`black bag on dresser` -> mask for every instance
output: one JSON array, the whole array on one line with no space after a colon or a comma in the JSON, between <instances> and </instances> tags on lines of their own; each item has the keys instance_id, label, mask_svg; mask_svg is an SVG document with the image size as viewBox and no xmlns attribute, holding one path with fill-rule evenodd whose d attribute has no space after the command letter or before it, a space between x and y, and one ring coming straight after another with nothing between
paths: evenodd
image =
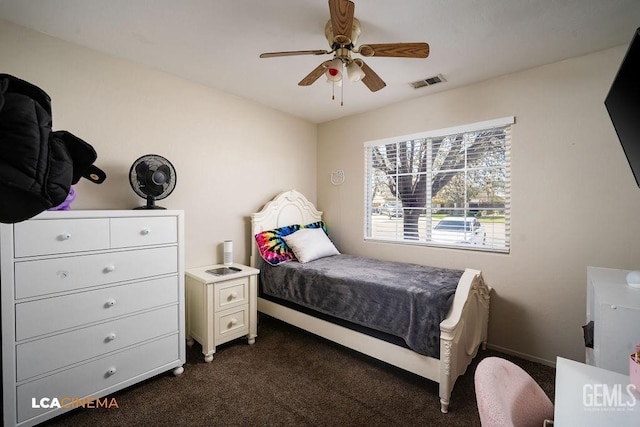
<instances>
[{"instance_id":1,"label":"black bag on dresser","mask_svg":"<svg viewBox=\"0 0 640 427\"><path fill-rule=\"evenodd\" d=\"M92 146L67 131L52 131L51 99L43 90L23 80L7 74L0 74L0 223L14 223L28 219L47 209L58 206L64 202L71 188L82 176L96 183L102 183L106 177L105 173L94 165L97 155Z\"/></svg>"}]
</instances>

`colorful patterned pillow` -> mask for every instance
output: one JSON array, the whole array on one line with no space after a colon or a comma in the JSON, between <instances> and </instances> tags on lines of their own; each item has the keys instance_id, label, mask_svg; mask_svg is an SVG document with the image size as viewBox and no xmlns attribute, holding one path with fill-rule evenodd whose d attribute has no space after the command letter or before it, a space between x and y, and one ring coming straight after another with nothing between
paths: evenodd
<instances>
[{"instance_id":1,"label":"colorful patterned pillow","mask_svg":"<svg viewBox=\"0 0 640 427\"><path fill-rule=\"evenodd\" d=\"M259 252L264 260L271 265L277 265L284 262L296 259L293 252L283 239L283 237L293 233L302 228L322 228L327 233L326 224L322 221L308 224L303 226L298 224L278 228L261 232L255 235L255 238Z\"/></svg>"},{"instance_id":2,"label":"colorful patterned pillow","mask_svg":"<svg viewBox=\"0 0 640 427\"><path fill-rule=\"evenodd\" d=\"M302 227L300 228L322 228L326 235L328 232L325 222L321 220L321 221L316 222L305 225Z\"/></svg>"}]
</instances>

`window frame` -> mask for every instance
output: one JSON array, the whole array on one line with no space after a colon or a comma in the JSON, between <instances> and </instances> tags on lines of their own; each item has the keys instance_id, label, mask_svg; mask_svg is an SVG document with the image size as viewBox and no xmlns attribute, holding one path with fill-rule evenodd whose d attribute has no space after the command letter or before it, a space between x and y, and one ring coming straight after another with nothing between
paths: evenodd
<instances>
[{"instance_id":1,"label":"window frame","mask_svg":"<svg viewBox=\"0 0 640 427\"><path fill-rule=\"evenodd\" d=\"M452 127L364 142L364 177L365 181L364 196L364 228L363 232L365 241L452 248L467 250L476 250L501 253L509 253L511 244L510 233L511 214L510 210L511 186L511 134L512 126L515 122L515 116L505 117ZM449 242L445 243L439 241L435 242L431 240L433 215L433 210L431 189L433 184L433 165L427 165L425 172L410 172L410 174L424 174L427 181L426 202L424 207L418 207L413 209L424 209L427 227L424 238L417 238L418 230L415 238L407 239L406 230L397 231L399 226L395 226L395 238L389 238L373 237L373 219L374 211L373 202L376 168L374 167L373 152L373 147L387 147L394 144L398 147L403 143L407 143L418 140L424 140L428 154L428 159L434 159L430 156L433 140L441 140L454 135L462 135L475 132L489 131L504 128L504 164L500 170L504 175L504 214L504 244L499 240L492 240L490 245ZM463 213L468 216L470 201L467 197L465 190ZM464 173L470 170L465 159ZM470 182L464 175L464 187ZM401 201L396 195L395 201L400 205ZM404 211L402 222L400 229L404 227ZM384 203L390 203L394 201L384 199ZM398 177L402 174L398 172L394 177ZM466 147L464 153L465 157L467 153Z\"/></svg>"}]
</instances>

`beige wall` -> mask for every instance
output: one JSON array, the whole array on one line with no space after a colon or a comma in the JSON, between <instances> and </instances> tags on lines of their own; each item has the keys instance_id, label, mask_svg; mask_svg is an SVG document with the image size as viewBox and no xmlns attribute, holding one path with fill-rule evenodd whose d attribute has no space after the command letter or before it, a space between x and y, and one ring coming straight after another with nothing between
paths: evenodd
<instances>
[{"instance_id":1,"label":"beige wall","mask_svg":"<svg viewBox=\"0 0 640 427\"><path fill-rule=\"evenodd\" d=\"M473 267L481 269L487 282L496 290L492 295L489 340L494 346L552 363L557 355L582 360L584 355L581 327L585 320L586 290L586 267L590 265L640 270L640 195L604 106L603 101L626 49L620 47L413 100L368 113L319 125L318 160L318 207L324 211L331 235L343 252L455 268ZM512 131L512 249L509 255L363 242L364 161L363 141L432 130L512 115L517 119ZM347 178L342 186L332 186L329 178L331 170L343 169ZM344 95L348 101L348 86Z\"/></svg>"},{"instance_id":2,"label":"beige wall","mask_svg":"<svg viewBox=\"0 0 640 427\"><path fill-rule=\"evenodd\" d=\"M184 209L186 219L186 265L190 267L222 261L221 242L226 239L234 240L235 262L249 263L250 231L248 217L279 192L293 188L305 193L313 201L316 196L316 164L317 126L234 96L39 34L0 20L0 72L12 74L39 86L51 96L54 130L67 129L92 145L98 153L97 165L107 172L107 180L99 186L82 179L76 187L78 195L72 209L128 209L145 203L131 189L127 175L132 163L143 154L159 154L169 159L177 169L177 186L172 194L157 204L172 209Z\"/></svg>"}]
</instances>

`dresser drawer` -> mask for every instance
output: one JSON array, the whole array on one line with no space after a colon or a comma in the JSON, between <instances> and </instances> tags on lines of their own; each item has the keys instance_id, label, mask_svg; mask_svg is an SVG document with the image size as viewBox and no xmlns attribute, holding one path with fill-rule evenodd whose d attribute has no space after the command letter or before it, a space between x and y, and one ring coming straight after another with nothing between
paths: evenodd
<instances>
[{"instance_id":1,"label":"dresser drawer","mask_svg":"<svg viewBox=\"0 0 640 427\"><path fill-rule=\"evenodd\" d=\"M21 422L53 410L46 408L32 408L32 399L38 402L43 398L59 398L61 405L63 398L76 398L95 397L103 390L127 381L133 383L132 379L158 368L170 369L169 364L179 361L179 336L176 334L113 354L34 381L17 386L17 421ZM175 363L176 367L182 363Z\"/></svg>"},{"instance_id":2,"label":"dresser drawer","mask_svg":"<svg viewBox=\"0 0 640 427\"><path fill-rule=\"evenodd\" d=\"M176 246L168 247L113 252L79 256L15 262L15 295L17 299L74 290L112 283L172 273L176 273L178 268L178 254Z\"/></svg>"},{"instance_id":3,"label":"dresser drawer","mask_svg":"<svg viewBox=\"0 0 640 427\"><path fill-rule=\"evenodd\" d=\"M21 381L41 374L67 366L167 334L178 332L178 307L174 305L132 316L123 318L25 343L17 345L17 381Z\"/></svg>"},{"instance_id":4,"label":"dresser drawer","mask_svg":"<svg viewBox=\"0 0 640 427\"><path fill-rule=\"evenodd\" d=\"M248 333L248 315L249 313L248 306L242 306L237 308L223 311L215 314L215 323L216 327L215 334L215 341L216 345L245 335Z\"/></svg>"},{"instance_id":5,"label":"dresser drawer","mask_svg":"<svg viewBox=\"0 0 640 427\"><path fill-rule=\"evenodd\" d=\"M133 313L142 310L177 302L179 297L178 292L178 276L172 276L163 278L77 293L16 304L16 340L19 341L41 335Z\"/></svg>"},{"instance_id":6,"label":"dresser drawer","mask_svg":"<svg viewBox=\"0 0 640 427\"><path fill-rule=\"evenodd\" d=\"M93 219L61 219L24 221L14 225L14 238L15 256L20 257L52 254L77 252L93 250L108 249L110 245L109 224L109 219L103 218Z\"/></svg>"},{"instance_id":7,"label":"dresser drawer","mask_svg":"<svg viewBox=\"0 0 640 427\"><path fill-rule=\"evenodd\" d=\"M213 310L215 311L225 310L232 307L243 305L248 303L248 289L249 277L244 277L238 279L221 282L215 284L215 292L216 294L214 300L216 305Z\"/></svg>"},{"instance_id":8,"label":"dresser drawer","mask_svg":"<svg viewBox=\"0 0 640 427\"><path fill-rule=\"evenodd\" d=\"M140 217L138 218L115 218L111 219L111 245L114 248L129 247L158 244L168 244L177 242L177 219L174 217Z\"/></svg>"}]
</instances>

